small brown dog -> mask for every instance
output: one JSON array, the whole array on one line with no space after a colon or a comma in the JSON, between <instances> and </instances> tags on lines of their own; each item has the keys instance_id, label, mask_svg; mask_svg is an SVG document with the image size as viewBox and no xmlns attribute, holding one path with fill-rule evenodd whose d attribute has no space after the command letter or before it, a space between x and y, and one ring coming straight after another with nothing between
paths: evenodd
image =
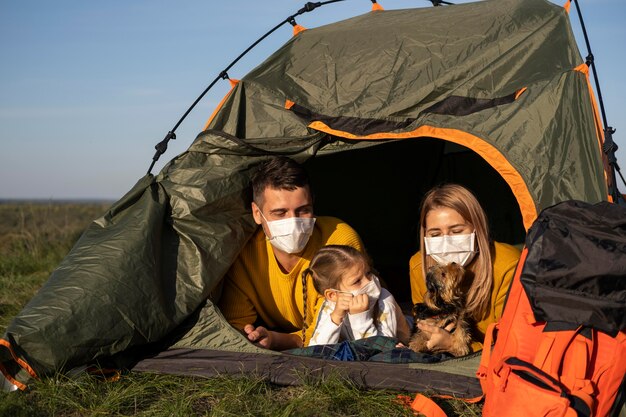
<instances>
[{"instance_id":1,"label":"small brown dog","mask_svg":"<svg viewBox=\"0 0 626 417\"><path fill-rule=\"evenodd\" d=\"M438 327L444 328L453 322L457 324L450 332L453 338L453 348L446 351L454 356L461 356L470 353L471 334L470 325L464 314L465 298L462 283L465 273L464 268L456 263L452 263L444 266L438 265L431 267L427 273L426 280L427 291L424 297L424 303L418 303L413 306L413 314L415 322L415 332L411 338L409 348L417 352L429 352L440 353L444 351L437 349L429 349L426 344L430 336L419 330L417 326L418 322L422 321Z\"/></svg>"}]
</instances>

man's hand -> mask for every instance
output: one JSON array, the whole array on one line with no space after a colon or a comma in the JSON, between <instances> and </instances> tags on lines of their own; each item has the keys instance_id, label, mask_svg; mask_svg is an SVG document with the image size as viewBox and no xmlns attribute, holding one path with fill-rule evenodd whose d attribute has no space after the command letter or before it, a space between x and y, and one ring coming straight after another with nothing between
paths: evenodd
<instances>
[{"instance_id":1,"label":"man's hand","mask_svg":"<svg viewBox=\"0 0 626 417\"><path fill-rule=\"evenodd\" d=\"M353 296L352 300L350 304L349 313L352 314L356 314L364 312L368 310L369 306L369 298L367 294L358 294L360 295Z\"/></svg>"},{"instance_id":2,"label":"man's hand","mask_svg":"<svg viewBox=\"0 0 626 417\"><path fill-rule=\"evenodd\" d=\"M446 327L442 328L419 321L416 326L427 335L429 335L429 339L425 346L433 352L446 352L451 350L453 338L450 332L456 327L456 322L449 323Z\"/></svg>"},{"instance_id":3,"label":"man's hand","mask_svg":"<svg viewBox=\"0 0 626 417\"><path fill-rule=\"evenodd\" d=\"M282 333L269 330L262 326L255 327L251 324L245 325L243 330L249 341L262 348L274 350L282 350L302 347L302 338L295 334Z\"/></svg>"},{"instance_id":4,"label":"man's hand","mask_svg":"<svg viewBox=\"0 0 626 417\"><path fill-rule=\"evenodd\" d=\"M263 348L268 349L272 349L272 332L261 326L255 328L252 324L247 324L243 329L249 340L256 345Z\"/></svg>"}]
</instances>

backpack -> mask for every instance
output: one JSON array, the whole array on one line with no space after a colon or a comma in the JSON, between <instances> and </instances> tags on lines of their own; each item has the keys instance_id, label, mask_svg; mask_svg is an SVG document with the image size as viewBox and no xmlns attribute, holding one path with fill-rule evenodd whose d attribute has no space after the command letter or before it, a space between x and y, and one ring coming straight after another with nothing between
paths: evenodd
<instances>
[{"instance_id":1,"label":"backpack","mask_svg":"<svg viewBox=\"0 0 626 417\"><path fill-rule=\"evenodd\" d=\"M604 202L593 205L576 201L567 201L544 210L529 230L525 244L505 306L501 320L488 328L478 373L485 397L483 416L561 416L565 417L596 416L617 416L624 402L626 361L626 208ZM495 339L493 349L488 348Z\"/></svg>"}]
</instances>

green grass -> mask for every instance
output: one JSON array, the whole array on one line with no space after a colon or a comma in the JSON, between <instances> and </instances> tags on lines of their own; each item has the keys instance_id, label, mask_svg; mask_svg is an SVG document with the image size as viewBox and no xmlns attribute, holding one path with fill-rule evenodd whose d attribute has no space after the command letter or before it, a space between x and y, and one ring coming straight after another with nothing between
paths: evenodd
<instances>
[{"instance_id":1,"label":"green grass","mask_svg":"<svg viewBox=\"0 0 626 417\"><path fill-rule=\"evenodd\" d=\"M27 392L0 393L0 417L26 417L49 416L66 417L89 416L350 416L411 416L415 415L398 400L398 395L413 395L408 393L361 389L340 376L332 376L320 381L302 377L302 385L286 387L274 385L253 376L241 377L225 376L210 378L198 378L130 372L113 383L89 374L72 377L58 375L33 382ZM103 204L12 204L0 204L0 332L4 332L10 321L38 290L91 221L104 213L108 206ZM480 406L466 404L460 401L436 400L449 416L469 417L480 415Z\"/></svg>"},{"instance_id":2,"label":"green grass","mask_svg":"<svg viewBox=\"0 0 626 417\"><path fill-rule=\"evenodd\" d=\"M299 386L279 387L254 378L215 377L209 379L132 373L116 382L104 382L87 375L74 380L59 376L35 383L29 393L18 393L0 394L0 415L25 416L189 416L370 416L409 416L413 415L398 401L395 393L384 391L363 391L338 378L331 378L322 382L309 382Z\"/></svg>"}]
</instances>

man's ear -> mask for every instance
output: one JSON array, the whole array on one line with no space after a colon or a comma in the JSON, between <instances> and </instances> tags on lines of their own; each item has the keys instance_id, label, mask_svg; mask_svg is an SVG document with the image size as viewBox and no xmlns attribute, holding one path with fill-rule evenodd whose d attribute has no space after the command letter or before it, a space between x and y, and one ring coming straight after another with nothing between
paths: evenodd
<instances>
[{"instance_id":1,"label":"man's ear","mask_svg":"<svg viewBox=\"0 0 626 417\"><path fill-rule=\"evenodd\" d=\"M256 224L260 225L262 224L262 220L261 213L260 209L255 202L252 202L251 204L252 214Z\"/></svg>"}]
</instances>

